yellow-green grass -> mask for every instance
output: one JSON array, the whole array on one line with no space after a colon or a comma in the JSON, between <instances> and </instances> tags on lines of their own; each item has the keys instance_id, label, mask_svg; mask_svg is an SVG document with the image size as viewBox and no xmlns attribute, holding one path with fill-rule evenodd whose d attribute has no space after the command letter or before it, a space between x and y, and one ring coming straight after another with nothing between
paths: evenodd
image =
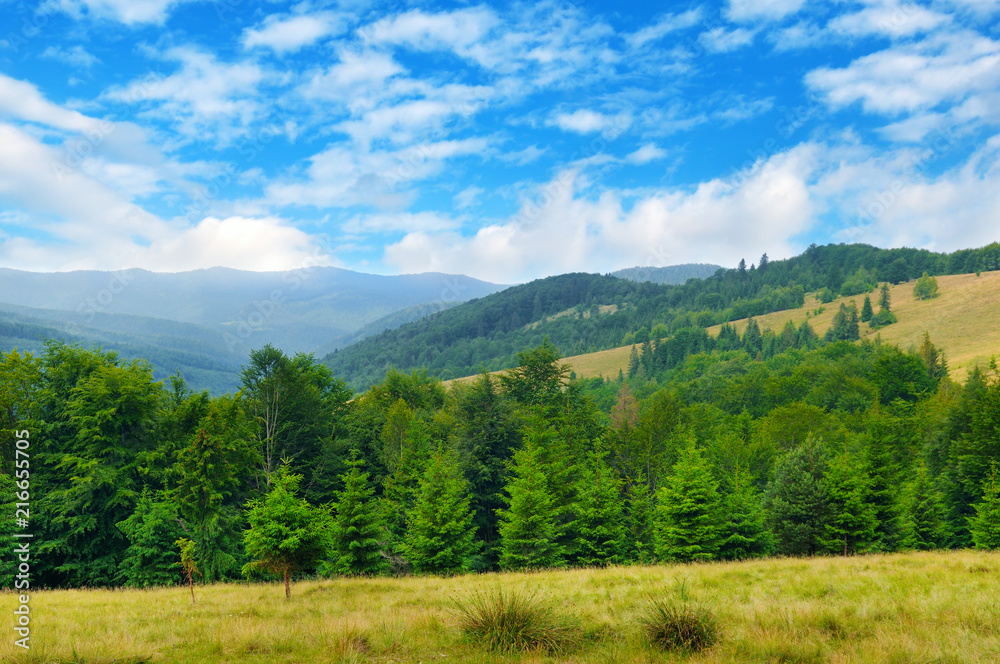
<instances>
[{"instance_id":1,"label":"yellow-green grass","mask_svg":"<svg viewBox=\"0 0 1000 664\"><path fill-rule=\"evenodd\" d=\"M198 604L193 607L186 587L149 590L64 590L35 592L31 594L32 648L26 655L13 645L14 632L8 627L0 647L0 661L106 663L132 661L167 662L325 663L342 662L675 662L829 662L833 663L1000 662L1000 553L961 551L836 558L779 559L738 563L574 570L456 577L304 581L294 584L292 599L286 602L281 584L230 584L196 588ZM581 631L576 649L555 655L532 653L505 657L487 652L461 635L453 602L477 590L500 587L542 592L562 614L575 619ZM679 599L682 593L713 611L721 633L718 643L705 652L689 655L652 652L639 627L643 611L654 598ZM0 611L11 620L16 595L0 593Z\"/></svg>"}]
</instances>

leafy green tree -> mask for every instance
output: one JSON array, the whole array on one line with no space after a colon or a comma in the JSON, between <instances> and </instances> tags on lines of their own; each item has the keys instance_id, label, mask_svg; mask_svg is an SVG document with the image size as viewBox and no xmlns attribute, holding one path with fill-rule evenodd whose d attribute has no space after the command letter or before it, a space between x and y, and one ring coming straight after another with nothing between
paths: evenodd
<instances>
[{"instance_id":1,"label":"leafy green tree","mask_svg":"<svg viewBox=\"0 0 1000 664\"><path fill-rule=\"evenodd\" d=\"M552 499L549 490L549 479L546 475L541 452L534 439L529 438L522 449L514 452L512 474L506 488L506 498L507 508L499 510L500 554L500 565L503 570L541 569L560 566L563 562L563 549L557 542L559 509Z\"/></svg>"},{"instance_id":2,"label":"leafy green tree","mask_svg":"<svg viewBox=\"0 0 1000 664\"><path fill-rule=\"evenodd\" d=\"M722 503L725 520L719 552L719 558L730 560L740 560L769 555L773 546L773 537L766 525L762 499L757 492L749 475L737 467L732 480L732 489L723 499Z\"/></svg>"},{"instance_id":3,"label":"leafy green tree","mask_svg":"<svg viewBox=\"0 0 1000 664\"><path fill-rule=\"evenodd\" d=\"M874 316L874 312L870 296L866 294L865 297L860 316L860 320L863 322L869 322L872 318Z\"/></svg>"},{"instance_id":4,"label":"leafy green tree","mask_svg":"<svg viewBox=\"0 0 1000 664\"><path fill-rule=\"evenodd\" d=\"M657 557L662 560L679 561L710 560L717 557L723 533L723 522L718 485L711 473L709 465L692 439L658 492L655 525Z\"/></svg>"},{"instance_id":5,"label":"leafy green tree","mask_svg":"<svg viewBox=\"0 0 1000 664\"><path fill-rule=\"evenodd\" d=\"M336 500L333 506L334 513L331 536L332 561L324 568L330 572L342 575L377 575L386 569L386 561L382 554L382 538L383 530L377 503L373 498L374 490L368 483L368 473L362 472L363 460L359 459L357 451L353 451L348 465L350 470L341 476L344 489L336 493Z\"/></svg>"},{"instance_id":6,"label":"leafy green tree","mask_svg":"<svg viewBox=\"0 0 1000 664\"><path fill-rule=\"evenodd\" d=\"M128 587L141 587L171 585L178 582L173 544L182 533L177 517L177 507L161 497L157 499L147 487L142 492L135 510L128 518L116 524L128 539L130 544L119 566L120 574Z\"/></svg>"},{"instance_id":7,"label":"leafy green tree","mask_svg":"<svg viewBox=\"0 0 1000 664\"><path fill-rule=\"evenodd\" d=\"M939 288L936 278L929 276L925 270L920 278L918 278L913 290L914 297L918 300L922 300L931 299L938 296L939 292Z\"/></svg>"},{"instance_id":8,"label":"leafy green tree","mask_svg":"<svg viewBox=\"0 0 1000 664\"><path fill-rule=\"evenodd\" d=\"M575 531L576 535L574 563L584 566L601 566L623 563L627 545L627 534L623 518L622 490L620 477L604 461L605 455L597 445L592 459L582 470L577 492Z\"/></svg>"},{"instance_id":9,"label":"leafy green tree","mask_svg":"<svg viewBox=\"0 0 1000 664\"><path fill-rule=\"evenodd\" d=\"M416 502L407 516L407 530L402 551L417 573L425 574L448 574L466 572L472 564L471 558L481 548L481 543L476 540L468 486L452 454L447 453L440 444L437 451L428 462Z\"/></svg>"},{"instance_id":10,"label":"leafy green tree","mask_svg":"<svg viewBox=\"0 0 1000 664\"><path fill-rule=\"evenodd\" d=\"M969 528L972 539L977 549L995 550L1000 548L1000 485L997 481L997 463L993 461L987 478L983 481L982 490L982 499L974 505L975 515L969 519Z\"/></svg>"},{"instance_id":11,"label":"leafy green tree","mask_svg":"<svg viewBox=\"0 0 1000 664\"><path fill-rule=\"evenodd\" d=\"M247 554L252 560L242 567L242 573L248 576L255 572L262 571L280 575L284 581L286 599L290 597L290 581L293 572L313 570L329 553L331 545L331 520L327 509L314 507L298 496L301 476L290 473L288 464L283 464L271 476L271 490L263 497L247 502L247 520L249 527L244 533L244 544Z\"/></svg>"},{"instance_id":12,"label":"leafy green tree","mask_svg":"<svg viewBox=\"0 0 1000 664\"><path fill-rule=\"evenodd\" d=\"M944 509L940 496L936 490L924 464L920 463L915 469L915 478L907 488L903 502L900 547L904 549L923 550L931 550L943 547L947 540L947 532Z\"/></svg>"},{"instance_id":13,"label":"leafy green tree","mask_svg":"<svg viewBox=\"0 0 1000 664\"><path fill-rule=\"evenodd\" d=\"M827 509L827 518L819 541L828 552L846 555L870 550L876 541L876 508L872 501L870 479L863 463L846 452L836 455L829 465L823 479Z\"/></svg>"},{"instance_id":14,"label":"leafy green tree","mask_svg":"<svg viewBox=\"0 0 1000 664\"><path fill-rule=\"evenodd\" d=\"M517 353L518 367L501 374L500 379L504 391L517 403L522 405L551 408L555 406L560 397L569 372L568 365L558 363L561 357L557 348L545 338L541 345L533 349Z\"/></svg>"},{"instance_id":15,"label":"leafy green tree","mask_svg":"<svg viewBox=\"0 0 1000 664\"><path fill-rule=\"evenodd\" d=\"M776 461L774 475L765 494L765 506L769 528L775 535L778 552L787 555L815 555L821 546L819 542L827 512L827 502L823 477L825 466L819 446L814 438L809 438L803 445L791 450Z\"/></svg>"},{"instance_id":16,"label":"leafy green tree","mask_svg":"<svg viewBox=\"0 0 1000 664\"><path fill-rule=\"evenodd\" d=\"M180 550L180 562L175 564L175 566L180 566L189 584L192 600L192 604L195 604L195 597L193 588L195 575L200 575L195 558L195 553L196 543L183 537L177 539L174 543Z\"/></svg>"}]
</instances>

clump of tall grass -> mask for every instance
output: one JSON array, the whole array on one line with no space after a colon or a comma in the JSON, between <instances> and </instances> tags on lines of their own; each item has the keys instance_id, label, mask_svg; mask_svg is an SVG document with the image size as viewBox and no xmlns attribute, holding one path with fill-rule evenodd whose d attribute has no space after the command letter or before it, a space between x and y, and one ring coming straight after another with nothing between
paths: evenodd
<instances>
[{"instance_id":1,"label":"clump of tall grass","mask_svg":"<svg viewBox=\"0 0 1000 664\"><path fill-rule=\"evenodd\" d=\"M654 599L647 606L639 619L640 626L644 634L653 645L665 650L683 650L695 652L706 649L718 641L720 629L718 621L714 614L708 607L694 602Z\"/></svg>"},{"instance_id":2,"label":"clump of tall grass","mask_svg":"<svg viewBox=\"0 0 1000 664\"><path fill-rule=\"evenodd\" d=\"M467 638L486 649L506 653L530 651L563 652L578 644L580 629L576 619L569 615L560 615L557 610L545 597L530 592L497 588L491 590L475 591L463 599L455 599L454 604L460 628Z\"/></svg>"}]
</instances>

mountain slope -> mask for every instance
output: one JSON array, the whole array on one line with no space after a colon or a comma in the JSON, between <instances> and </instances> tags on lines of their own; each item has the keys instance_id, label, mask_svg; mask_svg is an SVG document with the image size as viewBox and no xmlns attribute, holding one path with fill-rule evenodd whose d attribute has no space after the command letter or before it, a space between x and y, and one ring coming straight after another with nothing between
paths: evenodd
<instances>
[{"instance_id":1,"label":"mountain slope","mask_svg":"<svg viewBox=\"0 0 1000 664\"><path fill-rule=\"evenodd\" d=\"M685 264L662 267L635 267L618 270L611 273L612 276L639 282L651 282L660 284L675 285L685 284L689 279L702 279L707 278L724 268L718 265L696 263L698 264Z\"/></svg>"}]
</instances>

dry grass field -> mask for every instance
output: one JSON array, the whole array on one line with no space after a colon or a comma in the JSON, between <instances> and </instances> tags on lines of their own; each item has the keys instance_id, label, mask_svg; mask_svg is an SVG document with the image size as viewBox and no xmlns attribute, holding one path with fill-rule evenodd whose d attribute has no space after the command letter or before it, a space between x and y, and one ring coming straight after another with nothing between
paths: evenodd
<instances>
[{"instance_id":1,"label":"dry grass field","mask_svg":"<svg viewBox=\"0 0 1000 664\"><path fill-rule=\"evenodd\" d=\"M13 645L14 632L8 627L0 647L0 662L107 664L129 662L226 662L251 664L369 662L675 662L706 663L757 662L917 664L1000 662L1000 553L960 551L835 558L779 559L734 563L553 571L528 574L498 574L445 578L423 577L304 581L294 584L292 598L286 602L281 584L229 584L195 588L198 602L193 607L186 587L145 590L65 590L32 592L32 648L26 653ZM492 653L462 633L454 603L479 590L498 588L535 592L574 627L577 639L562 652ZM718 628L718 642L700 653L669 652L654 648L638 626L652 599L680 600L681 596L708 609ZM10 622L16 597L10 592L0 594L0 609Z\"/></svg>"}]
</instances>

